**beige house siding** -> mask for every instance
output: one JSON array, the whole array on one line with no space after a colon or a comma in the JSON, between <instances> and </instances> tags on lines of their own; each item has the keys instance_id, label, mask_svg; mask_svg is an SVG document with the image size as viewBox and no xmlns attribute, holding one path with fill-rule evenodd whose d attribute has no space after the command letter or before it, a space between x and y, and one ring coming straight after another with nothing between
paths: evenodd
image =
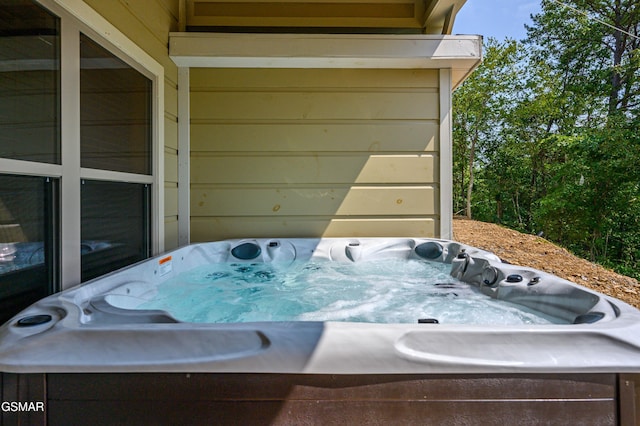
<instances>
[{"instance_id":1,"label":"beige house siding","mask_svg":"<svg viewBox=\"0 0 640 426\"><path fill-rule=\"evenodd\" d=\"M434 236L439 235L439 165L440 103L438 70L368 69L202 69L192 68L190 72L191 150L191 242L249 236L314 237L327 236Z\"/></svg>"},{"instance_id":2,"label":"beige house siding","mask_svg":"<svg viewBox=\"0 0 640 426\"><path fill-rule=\"evenodd\" d=\"M139 0L126 2L124 1L84 0L88 4L125 35L132 40L163 66L165 74L164 89L165 104L164 109L164 185L165 194L164 213L164 249L168 250L178 246L178 171L177 155L178 141L178 118L177 87L178 76L177 65L168 57L167 44L170 31L176 31L178 27L178 2L174 0Z\"/></svg>"}]
</instances>

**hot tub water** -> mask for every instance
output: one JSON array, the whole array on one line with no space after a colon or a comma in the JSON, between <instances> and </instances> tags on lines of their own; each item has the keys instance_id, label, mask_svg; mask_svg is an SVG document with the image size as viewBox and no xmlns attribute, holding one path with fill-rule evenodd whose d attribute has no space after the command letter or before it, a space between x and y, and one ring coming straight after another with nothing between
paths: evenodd
<instances>
[{"instance_id":1,"label":"hot tub water","mask_svg":"<svg viewBox=\"0 0 640 426\"><path fill-rule=\"evenodd\" d=\"M315 261L298 261L283 263L217 263L198 266L159 285L157 293L153 299L140 304L135 309L157 309L166 311L179 321L203 323L226 323L272 321L335 321L377 323L417 323L419 319L437 319L440 324L545 324L566 322L532 310L484 295L474 286L452 278L449 273L451 265L421 260L391 259L379 259L347 264L339 262Z\"/></svg>"}]
</instances>

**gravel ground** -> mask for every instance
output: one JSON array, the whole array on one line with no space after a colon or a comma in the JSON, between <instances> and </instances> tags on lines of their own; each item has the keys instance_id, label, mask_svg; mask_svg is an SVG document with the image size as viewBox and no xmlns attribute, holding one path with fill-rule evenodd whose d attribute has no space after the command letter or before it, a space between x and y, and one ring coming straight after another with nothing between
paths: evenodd
<instances>
[{"instance_id":1,"label":"gravel ground","mask_svg":"<svg viewBox=\"0 0 640 426\"><path fill-rule=\"evenodd\" d=\"M453 222L454 240L492 252L509 263L531 267L554 274L565 279L621 300L640 309L640 283L635 279L618 274L601 266L575 256L566 250L542 238L533 235L525 234L494 224L456 218Z\"/></svg>"}]
</instances>

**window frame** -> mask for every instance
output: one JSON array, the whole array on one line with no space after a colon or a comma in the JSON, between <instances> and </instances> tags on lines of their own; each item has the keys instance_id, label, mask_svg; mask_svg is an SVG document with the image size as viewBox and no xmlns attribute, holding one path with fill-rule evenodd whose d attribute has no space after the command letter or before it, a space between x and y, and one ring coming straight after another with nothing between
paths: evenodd
<instances>
[{"instance_id":1,"label":"window frame","mask_svg":"<svg viewBox=\"0 0 640 426\"><path fill-rule=\"evenodd\" d=\"M60 18L60 94L61 164L50 164L0 158L0 173L30 176L39 176L60 179L59 203L60 207L60 289L65 289L81 283L81 181L85 179L146 184L151 186L151 250L154 255L163 251L164 247L164 145L164 67L83 1L71 0L36 0L34 1ZM84 34L151 80L151 119L152 123L151 164L152 174L148 175L93 169L80 167L80 33Z\"/></svg>"}]
</instances>

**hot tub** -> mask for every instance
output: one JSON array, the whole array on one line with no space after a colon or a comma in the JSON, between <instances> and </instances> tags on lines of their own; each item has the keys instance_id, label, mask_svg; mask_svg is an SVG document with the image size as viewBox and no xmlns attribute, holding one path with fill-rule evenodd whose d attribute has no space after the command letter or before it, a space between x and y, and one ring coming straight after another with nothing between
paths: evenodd
<instances>
[{"instance_id":1,"label":"hot tub","mask_svg":"<svg viewBox=\"0 0 640 426\"><path fill-rule=\"evenodd\" d=\"M54 371L76 372L179 371L341 374L348 373L449 373L530 372L640 371L640 312L623 303L543 272L500 262L495 255L450 241L422 239L362 239L270 239L234 240L192 245L144 262L42 300L3 326L0 344L0 369L11 372ZM203 264L231 262L235 264L271 263L285 265L295 260L322 260L349 264L389 258L451 264L451 276L476 287L484 294L561 319L567 324L534 325L436 324L438 318L416 318L415 324L373 323L334 321L268 321L226 324L181 322L165 311L136 309L156 293L161 283Z\"/></svg>"},{"instance_id":2,"label":"hot tub","mask_svg":"<svg viewBox=\"0 0 640 426\"><path fill-rule=\"evenodd\" d=\"M633 394L640 367L640 312L630 305L537 270L503 263L495 255L448 240L417 238L370 238L330 239L257 239L231 240L191 245L148 260L39 301L0 328L0 371L18 377L46 376L47 387L59 379L78 390L80 377L89 377L87 384L101 374L154 384L144 373L158 373L168 381L200 374L216 383L233 378L235 384L256 381L273 385L282 381L322 383L329 379L328 389L350 387L371 389L372 382L395 395L398 384L426 380L417 392L444 378L472 381L488 392L499 384L512 390L526 382L535 395L525 392L527 401L563 400L556 413L566 410L573 400L590 402L605 408L598 420L619 421L622 377ZM376 323L341 321L306 321L290 320L223 323L202 323L179 321L170 311L139 308L156 295L161 284L201 265L215 263L286 265L294 261L337 262L346 265L391 258L412 261L450 264L450 276L468 284L490 298L558 319L555 323L503 325L471 324L448 324L436 318L416 318L414 323ZM584 400L576 394L548 392L549 379L584 396ZM488 401L495 396L480 393L463 400ZM252 401L267 398L262 394L247 397ZM625 402L636 407L633 395ZM291 394L292 382L288 382L286 396ZM474 388L469 381L459 389ZM434 400L425 394L417 400ZM583 390L575 383L589 383ZM304 400L324 397L306 395Z\"/></svg>"}]
</instances>

